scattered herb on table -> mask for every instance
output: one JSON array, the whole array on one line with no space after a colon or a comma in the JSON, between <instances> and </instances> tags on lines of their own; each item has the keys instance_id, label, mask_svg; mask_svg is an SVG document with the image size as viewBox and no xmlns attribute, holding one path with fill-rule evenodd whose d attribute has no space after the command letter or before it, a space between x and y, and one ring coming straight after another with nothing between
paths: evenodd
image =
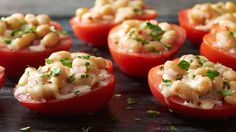
<instances>
[{"instance_id":1,"label":"scattered herb on table","mask_svg":"<svg viewBox=\"0 0 236 132\"><path fill-rule=\"evenodd\" d=\"M20 131L23 132L29 132L30 130L30 126L26 126L28 127L21 128Z\"/></svg>"},{"instance_id":2,"label":"scattered herb on table","mask_svg":"<svg viewBox=\"0 0 236 132\"><path fill-rule=\"evenodd\" d=\"M160 113L159 111L153 110L147 110L147 113L148 117L152 118L156 118Z\"/></svg>"}]
</instances>

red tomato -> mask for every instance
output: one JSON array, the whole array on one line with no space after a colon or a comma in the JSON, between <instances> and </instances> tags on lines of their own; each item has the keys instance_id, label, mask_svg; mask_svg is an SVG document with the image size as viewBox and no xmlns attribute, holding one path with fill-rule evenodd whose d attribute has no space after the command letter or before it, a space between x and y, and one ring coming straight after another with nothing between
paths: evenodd
<instances>
[{"instance_id":1,"label":"red tomato","mask_svg":"<svg viewBox=\"0 0 236 132\"><path fill-rule=\"evenodd\" d=\"M214 44L216 41L215 34L216 30L227 30L222 28L217 25L215 25L209 34L205 35L203 39L203 41L200 48L200 54L205 56L206 57L210 60L216 63L218 62L224 64L224 65L234 69L235 71L236 69L236 65L232 62L236 62L236 56L223 49L215 47L211 44Z\"/></svg>"},{"instance_id":2,"label":"red tomato","mask_svg":"<svg viewBox=\"0 0 236 132\"><path fill-rule=\"evenodd\" d=\"M5 69L4 68L0 66L0 89L3 85L4 81L4 73Z\"/></svg>"},{"instance_id":3,"label":"red tomato","mask_svg":"<svg viewBox=\"0 0 236 132\"><path fill-rule=\"evenodd\" d=\"M64 50L68 51L71 47L72 45L72 39L68 36L66 37L61 39L56 46L48 48L47 48L43 51L38 52L34 51L31 51L27 48L21 49L17 51L13 51L4 46L0 46L0 65L4 67L5 67L5 69L6 75L11 76L20 76L24 71L27 66L37 67L44 64L44 60L53 52L57 51ZM50 23L58 29L61 29L61 25L55 22Z\"/></svg>"},{"instance_id":4,"label":"red tomato","mask_svg":"<svg viewBox=\"0 0 236 132\"><path fill-rule=\"evenodd\" d=\"M70 22L71 26L76 36L80 39L94 46L98 47L102 47L106 46L107 42L107 37L109 32L111 28L119 24L115 23L104 22L88 24L81 23L79 19L76 17L75 17L70 20ZM156 13L152 14L151 14L140 16L135 17L136 19L143 20L149 20L154 19L158 16L157 15Z\"/></svg>"},{"instance_id":5,"label":"red tomato","mask_svg":"<svg viewBox=\"0 0 236 132\"><path fill-rule=\"evenodd\" d=\"M148 73L149 70L153 67L157 65L163 64L166 60L171 58L175 55L182 45L184 43L186 35L185 30L180 27L176 25L172 24L171 25L176 32L177 30L178 38L175 43L175 44L172 45L172 49L168 51L166 51L162 54L150 53L142 53L128 52L124 50L119 47L115 43L111 38L109 34L108 39L108 46L112 56L117 65L120 70L129 75L136 77L146 77ZM117 26L110 31L110 34L117 31L121 27Z\"/></svg>"},{"instance_id":6,"label":"red tomato","mask_svg":"<svg viewBox=\"0 0 236 132\"><path fill-rule=\"evenodd\" d=\"M206 109L196 108L184 105L184 100L179 97L175 96L173 96L166 98L163 95L160 91L159 85L162 81L162 75L156 73L160 70L160 66L156 66L149 71L148 77L148 81L151 91L154 96L159 102L175 112L180 114L183 115L196 118L212 119L221 118L227 118L235 115L236 113L236 106L231 105L224 102L222 105L223 106L216 106L212 109Z\"/></svg>"},{"instance_id":7,"label":"red tomato","mask_svg":"<svg viewBox=\"0 0 236 132\"><path fill-rule=\"evenodd\" d=\"M24 106L32 110L43 114L52 115L79 115L91 113L96 112L105 106L109 101L113 95L115 88L115 79L113 71L112 62L107 60L108 67L107 69L111 75L110 80L109 78L109 83L107 86L99 87L94 87L92 91L88 93L82 94L69 99L64 100L60 100L54 99L46 100L46 102L41 102L33 99L26 94L22 94L18 96L15 95L15 92L14 94L18 101ZM17 85L16 88L17 90Z\"/></svg>"},{"instance_id":8,"label":"red tomato","mask_svg":"<svg viewBox=\"0 0 236 132\"><path fill-rule=\"evenodd\" d=\"M180 26L184 28L185 29L187 34L187 38L191 41L192 44L199 45L201 44L203 36L209 32L209 31L202 30L196 29L195 28L196 25L189 23L188 16L187 18L188 12L191 9L186 9L184 10L183 10L178 13L178 17Z\"/></svg>"}]
</instances>

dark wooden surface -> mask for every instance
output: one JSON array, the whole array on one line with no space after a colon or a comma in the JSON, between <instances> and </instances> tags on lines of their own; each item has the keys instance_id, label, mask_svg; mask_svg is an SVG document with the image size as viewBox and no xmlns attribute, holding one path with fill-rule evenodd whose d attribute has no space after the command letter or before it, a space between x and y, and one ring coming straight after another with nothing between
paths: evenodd
<instances>
[{"instance_id":1,"label":"dark wooden surface","mask_svg":"<svg viewBox=\"0 0 236 132\"><path fill-rule=\"evenodd\" d=\"M106 108L95 114L86 116L60 117L50 117L41 115L33 112L21 106L13 96L12 92L17 80L18 79L11 79L7 78L5 85L0 91L0 132L10 132L19 131L20 128L30 126L30 130L33 132L40 131L62 131L75 132L82 131L82 127L91 127L90 132L127 132L131 131L140 132L169 131L171 131L171 127L176 127L178 132L186 132L193 131L191 132L210 131L227 131L231 132L236 131L236 118L226 120L208 121L184 118L171 112L167 109L159 104L150 93L146 79L138 79L127 76L120 72L115 65L115 72L117 84L116 85L116 93L121 93L120 97L114 96ZM79 42L74 37L68 23L68 18L56 18L74 39L74 44L71 51L79 51L91 53L95 55L111 59L111 57L107 49L97 49L87 45L83 42ZM198 54L198 48L190 45L187 41L176 56L189 53ZM160 112L160 115L156 118L148 118L146 110L156 110ZM160 17L159 21L167 21L176 23L177 19L174 17ZM137 104L131 105L127 105L127 98L131 97L137 99ZM126 110L127 106L133 107L131 110Z\"/></svg>"}]
</instances>

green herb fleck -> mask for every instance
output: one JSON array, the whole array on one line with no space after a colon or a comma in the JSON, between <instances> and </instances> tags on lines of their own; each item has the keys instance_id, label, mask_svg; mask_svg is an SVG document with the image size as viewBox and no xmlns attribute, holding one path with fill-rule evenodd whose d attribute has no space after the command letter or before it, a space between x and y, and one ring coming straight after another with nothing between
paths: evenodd
<instances>
[{"instance_id":1,"label":"green herb fleck","mask_svg":"<svg viewBox=\"0 0 236 132\"><path fill-rule=\"evenodd\" d=\"M193 79L197 76L193 74L192 76L192 80Z\"/></svg>"},{"instance_id":2,"label":"green herb fleck","mask_svg":"<svg viewBox=\"0 0 236 132\"><path fill-rule=\"evenodd\" d=\"M208 77L213 80L214 78L220 75L220 73L218 71L214 70L207 70L206 75Z\"/></svg>"},{"instance_id":3,"label":"green herb fleck","mask_svg":"<svg viewBox=\"0 0 236 132\"><path fill-rule=\"evenodd\" d=\"M46 64L52 64L54 62L50 59L46 58L45 61Z\"/></svg>"},{"instance_id":4,"label":"green herb fleck","mask_svg":"<svg viewBox=\"0 0 236 132\"><path fill-rule=\"evenodd\" d=\"M156 118L160 113L159 111L151 110L147 110L147 113L148 117L152 118Z\"/></svg>"},{"instance_id":5,"label":"green herb fleck","mask_svg":"<svg viewBox=\"0 0 236 132\"><path fill-rule=\"evenodd\" d=\"M23 31L25 33L23 34L30 33L34 33L36 31L36 27L34 26L27 28Z\"/></svg>"},{"instance_id":6,"label":"green herb fleck","mask_svg":"<svg viewBox=\"0 0 236 132\"><path fill-rule=\"evenodd\" d=\"M177 128L175 126L171 126L170 131L173 132L177 132Z\"/></svg>"},{"instance_id":7,"label":"green herb fleck","mask_svg":"<svg viewBox=\"0 0 236 132\"><path fill-rule=\"evenodd\" d=\"M26 126L28 127L21 128L20 131L23 132L29 132L30 130L30 126Z\"/></svg>"},{"instance_id":8,"label":"green herb fleck","mask_svg":"<svg viewBox=\"0 0 236 132\"><path fill-rule=\"evenodd\" d=\"M133 105L137 103L135 98L131 97L128 97L127 100L127 104L129 105Z\"/></svg>"},{"instance_id":9,"label":"green herb fleck","mask_svg":"<svg viewBox=\"0 0 236 132\"><path fill-rule=\"evenodd\" d=\"M161 35L165 32L157 25L153 24L150 22L146 22L146 27L151 30L151 31L149 35L155 40L160 41L161 37Z\"/></svg>"},{"instance_id":10,"label":"green herb fleck","mask_svg":"<svg viewBox=\"0 0 236 132\"><path fill-rule=\"evenodd\" d=\"M11 45L12 40L10 39L4 39L4 42L9 45L10 43Z\"/></svg>"},{"instance_id":11,"label":"green herb fleck","mask_svg":"<svg viewBox=\"0 0 236 132\"><path fill-rule=\"evenodd\" d=\"M170 86L172 83L172 81L167 79L162 79L163 83L167 86Z\"/></svg>"},{"instance_id":12,"label":"green herb fleck","mask_svg":"<svg viewBox=\"0 0 236 132\"><path fill-rule=\"evenodd\" d=\"M82 127L82 132L89 132L90 129L92 129L92 127Z\"/></svg>"},{"instance_id":13,"label":"green herb fleck","mask_svg":"<svg viewBox=\"0 0 236 132\"><path fill-rule=\"evenodd\" d=\"M72 67L72 62L69 58L65 58L60 60L61 64L70 68Z\"/></svg>"},{"instance_id":14,"label":"green herb fleck","mask_svg":"<svg viewBox=\"0 0 236 132\"><path fill-rule=\"evenodd\" d=\"M74 89L76 90L73 90L74 95L78 95L80 92L80 90L78 89Z\"/></svg>"},{"instance_id":15,"label":"green herb fleck","mask_svg":"<svg viewBox=\"0 0 236 132\"><path fill-rule=\"evenodd\" d=\"M87 71L88 71L90 67L90 63L89 62L85 62L85 64Z\"/></svg>"},{"instance_id":16,"label":"green herb fleck","mask_svg":"<svg viewBox=\"0 0 236 132\"><path fill-rule=\"evenodd\" d=\"M143 10L136 8L135 8L132 10L136 13L140 14L144 11Z\"/></svg>"},{"instance_id":17,"label":"green herb fleck","mask_svg":"<svg viewBox=\"0 0 236 132\"><path fill-rule=\"evenodd\" d=\"M89 76L89 74L81 74L80 79L88 78Z\"/></svg>"},{"instance_id":18,"label":"green herb fleck","mask_svg":"<svg viewBox=\"0 0 236 132\"><path fill-rule=\"evenodd\" d=\"M88 55L84 55L86 56L77 56L77 58L79 58L89 60L89 58L92 56Z\"/></svg>"},{"instance_id":19,"label":"green herb fleck","mask_svg":"<svg viewBox=\"0 0 236 132\"><path fill-rule=\"evenodd\" d=\"M73 73L72 75L71 75L68 77L66 82L70 84L71 83L76 79Z\"/></svg>"},{"instance_id":20,"label":"green herb fleck","mask_svg":"<svg viewBox=\"0 0 236 132\"><path fill-rule=\"evenodd\" d=\"M236 90L224 89L223 88L220 92L222 96L226 96L234 94L236 91Z\"/></svg>"},{"instance_id":21,"label":"green herb fleck","mask_svg":"<svg viewBox=\"0 0 236 132\"><path fill-rule=\"evenodd\" d=\"M189 67L190 67L190 63L184 60L181 60L178 64L179 67L186 71L188 71Z\"/></svg>"},{"instance_id":22,"label":"green herb fleck","mask_svg":"<svg viewBox=\"0 0 236 132\"><path fill-rule=\"evenodd\" d=\"M165 49L170 50L172 49L172 45L166 44L164 45Z\"/></svg>"},{"instance_id":23,"label":"green herb fleck","mask_svg":"<svg viewBox=\"0 0 236 132\"><path fill-rule=\"evenodd\" d=\"M234 37L235 35L236 37L236 32L229 32L230 35Z\"/></svg>"},{"instance_id":24,"label":"green herb fleck","mask_svg":"<svg viewBox=\"0 0 236 132\"><path fill-rule=\"evenodd\" d=\"M14 29L16 30L12 30L11 35L12 36L18 36L20 34L20 30Z\"/></svg>"},{"instance_id":25,"label":"green herb fleck","mask_svg":"<svg viewBox=\"0 0 236 132\"><path fill-rule=\"evenodd\" d=\"M52 70L51 73L52 76L57 77L60 73L61 72L60 68L56 68Z\"/></svg>"}]
</instances>

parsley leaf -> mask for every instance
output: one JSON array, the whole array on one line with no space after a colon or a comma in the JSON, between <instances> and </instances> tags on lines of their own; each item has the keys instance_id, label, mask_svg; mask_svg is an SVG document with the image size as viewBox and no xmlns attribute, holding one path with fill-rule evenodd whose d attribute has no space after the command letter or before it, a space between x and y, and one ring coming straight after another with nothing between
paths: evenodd
<instances>
[{"instance_id":1,"label":"parsley leaf","mask_svg":"<svg viewBox=\"0 0 236 132\"><path fill-rule=\"evenodd\" d=\"M82 132L89 132L90 129L92 129L92 127L82 127Z\"/></svg>"},{"instance_id":2,"label":"parsley leaf","mask_svg":"<svg viewBox=\"0 0 236 132\"><path fill-rule=\"evenodd\" d=\"M36 27L34 26L33 26L26 28L23 32L25 33L23 34L28 33L34 33L36 31Z\"/></svg>"},{"instance_id":3,"label":"parsley leaf","mask_svg":"<svg viewBox=\"0 0 236 132\"><path fill-rule=\"evenodd\" d=\"M189 67L190 67L190 63L184 60L181 60L178 64L179 67L186 71L188 71Z\"/></svg>"},{"instance_id":4,"label":"parsley leaf","mask_svg":"<svg viewBox=\"0 0 236 132\"><path fill-rule=\"evenodd\" d=\"M90 63L89 62L85 62L86 69L89 70L90 66Z\"/></svg>"},{"instance_id":5,"label":"parsley leaf","mask_svg":"<svg viewBox=\"0 0 236 132\"><path fill-rule=\"evenodd\" d=\"M236 37L236 32L229 32L230 35L234 37L235 35Z\"/></svg>"},{"instance_id":6,"label":"parsley leaf","mask_svg":"<svg viewBox=\"0 0 236 132\"><path fill-rule=\"evenodd\" d=\"M156 118L160 113L159 111L151 110L147 110L147 113L148 117L152 118Z\"/></svg>"},{"instance_id":7,"label":"parsley leaf","mask_svg":"<svg viewBox=\"0 0 236 132\"><path fill-rule=\"evenodd\" d=\"M73 74L69 76L69 79L68 77L66 82L70 84L71 83L76 79L74 75L75 74Z\"/></svg>"},{"instance_id":8,"label":"parsley leaf","mask_svg":"<svg viewBox=\"0 0 236 132\"><path fill-rule=\"evenodd\" d=\"M163 83L167 86L170 86L172 83L172 81L167 79L162 79Z\"/></svg>"},{"instance_id":9,"label":"parsley leaf","mask_svg":"<svg viewBox=\"0 0 236 132\"><path fill-rule=\"evenodd\" d=\"M129 105L133 105L137 103L136 99L132 97L128 97L127 100L127 104Z\"/></svg>"},{"instance_id":10,"label":"parsley leaf","mask_svg":"<svg viewBox=\"0 0 236 132\"><path fill-rule=\"evenodd\" d=\"M220 92L222 96L226 96L234 94L236 91L236 90L224 89L223 88Z\"/></svg>"},{"instance_id":11,"label":"parsley leaf","mask_svg":"<svg viewBox=\"0 0 236 132\"><path fill-rule=\"evenodd\" d=\"M88 55L84 55L86 56L77 56L77 58L79 58L89 60L89 58L92 56Z\"/></svg>"},{"instance_id":12,"label":"parsley leaf","mask_svg":"<svg viewBox=\"0 0 236 132\"><path fill-rule=\"evenodd\" d=\"M45 61L46 64L52 64L54 62L50 59L46 58Z\"/></svg>"},{"instance_id":13,"label":"parsley leaf","mask_svg":"<svg viewBox=\"0 0 236 132\"><path fill-rule=\"evenodd\" d=\"M146 22L146 27L151 30L151 31L149 35L155 40L160 41L161 37L161 35L165 32L157 25L153 24L150 22Z\"/></svg>"},{"instance_id":14,"label":"parsley leaf","mask_svg":"<svg viewBox=\"0 0 236 132\"><path fill-rule=\"evenodd\" d=\"M59 75L61 71L60 68L56 68L51 71L51 75L55 77Z\"/></svg>"},{"instance_id":15,"label":"parsley leaf","mask_svg":"<svg viewBox=\"0 0 236 132\"><path fill-rule=\"evenodd\" d=\"M164 46L165 49L170 50L172 49L172 45L166 44Z\"/></svg>"},{"instance_id":16,"label":"parsley leaf","mask_svg":"<svg viewBox=\"0 0 236 132\"><path fill-rule=\"evenodd\" d=\"M4 41L7 45L11 44L12 40L10 39L4 39Z\"/></svg>"},{"instance_id":17,"label":"parsley leaf","mask_svg":"<svg viewBox=\"0 0 236 132\"><path fill-rule=\"evenodd\" d=\"M207 70L206 75L208 77L213 80L215 77L219 76L220 73L218 71L214 70Z\"/></svg>"},{"instance_id":18,"label":"parsley leaf","mask_svg":"<svg viewBox=\"0 0 236 132\"><path fill-rule=\"evenodd\" d=\"M28 127L21 128L20 131L23 132L29 132L30 130L30 126L26 126Z\"/></svg>"},{"instance_id":19,"label":"parsley leaf","mask_svg":"<svg viewBox=\"0 0 236 132\"><path fill-rule=\"evenodd\" d=\"M72 67L72 62L69 58L65 58L60 60L61 64L70 68Z\"/></svg>"},{"instance_id":20,"label":"parsley leaf","mask_svg":"<svg viewBox=\"0 0 236 132\"><path fill-rule=\"evenodd\" d=\"M81 74L80 79L88 78L89 76L89 74Z\"/></svg>"}]
</instances>

